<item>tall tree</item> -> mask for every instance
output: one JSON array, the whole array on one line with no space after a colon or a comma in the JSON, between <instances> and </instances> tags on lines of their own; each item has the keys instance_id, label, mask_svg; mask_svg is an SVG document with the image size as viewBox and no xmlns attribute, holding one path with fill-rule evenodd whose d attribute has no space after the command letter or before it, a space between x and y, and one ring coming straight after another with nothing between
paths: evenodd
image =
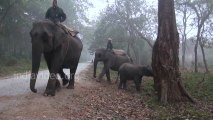
<instances>
[{"instance_id":1,"label":"tall tree","mask_svg":"<svg viewBox=\"0 0 213 120\"><path fill-rule=\"evenodd\" d=\"M112 37L113 41L113 46L116 48L127 49L127 53L132 57L134 62L143 64L148 63L147 61L142 61L145 60L143 55L148 53L148 58L152 58L150 57L152 52L149 52L153 45L153 40L156 36L157 20L155 16L157 16L155 11L157 11L154 7L150 6L148 6L145 0L136 0L132 1L126 0L115 0L115 4L111 4L107 6L106 10L102 13L100 17L100 21L97 25L97 29L95 33L94 44L91 45L90 50L92 50L96 48L94 47L99 47L103 44L104 40L108 37ZM148 47L146 48L148 52L144 52L144 48L146 43ZM150 63L150 59L149 60L149 64ZM99 44L100 42L100 45L96 45ZM140 44L141 46L138 45Z\"/></svg>"},{"instance_id":2,"label":"tall tree","mask_svg":"<svg viewBox=\"0 0 213 120\"><path fill-rule=\"evenodd\" d=\"M200 45L202 51L203 59L206 70L207 73L208 71L207 63L205 58L205 54L202 43L202 29L205 23L209 18L210 16L213 12L213 4L212 0L204 0L202 1L198 0L194 0L192 1L188 1L184 3L189 6L195 13L195 17L196 16L194 20L195 20L195 24L197 28L197 32L195 45L194 49L195 55L195 72L198 72L198 45Z\"/></svg>"},{"instance_id":3,"label":"tall tree","mask_svg":"<svg viewBox=\"0 0 213 120\"><path fill-rule=\"evenodd\" d=\"M172 102L176 102L188 100L193 101L193 100L184 88L182 84L181 75L179 69L179 59L178 55L179 51L179 35L177 30L175 13L174 6L174 0L158 0L158 32L157 39L155 43L153 48L152 61L152 65L154 76L154 86L158 93L158 97L160 101L164 104L166 104Z\"/></svg>"},{"instance_id":4,"label":"tall tree","mask_svg":"<svg viewBox=\"0 0 213 120\"><path fill-rule=\"evenodd\" d=\"M178 27L179 29L180 35L181 33L182 49L182 67L185 68L185 62L186 50L188 35L192 30L192 26L190 26L191 28L190 30L188 26L189 25L189 21L192 15L191 11L190 10L186 4L181 4L184 2L190 1L188 0L175 0L176 4L176 9L178 12L177 16L178 15L182 18L180 22Z\"/></svg>"}]
</instances>

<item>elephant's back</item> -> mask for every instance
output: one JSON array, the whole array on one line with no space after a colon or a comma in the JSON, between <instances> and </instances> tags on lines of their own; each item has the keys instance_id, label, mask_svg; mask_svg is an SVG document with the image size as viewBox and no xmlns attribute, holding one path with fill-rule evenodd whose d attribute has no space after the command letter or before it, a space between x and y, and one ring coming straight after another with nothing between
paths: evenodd
<instances>
[{"instance_id":1,"label":"elephant's back","mask_svg":"<svg viewBox=\"0 0 213 120\"><path fill-rule=\"evenodd\" d=\"M130 63L131 61L128 55L124 56L117 56L116 63L117 65L118 63L119 67L123 64L126 63Z\"/></svg>"},{"instance_id":2,"label":"elephant's back","mask_svg":"<svg viewBox=\"0 0 213 120\"><path fill-rule=\"evenodd\" d=\"M111 69L115 71L118 71L122 64L123 65L125 63L129 63L130 62L130 58L129 60L128 56L116 56L114 60L112 62L113 65L112 65Z\"/></svg>"},{"instance_id":3,"label":"elephant's back","mask_svg":"<svg viewBox=\"0 0 213 120\"><path fill-rule=\"evenodd\" d=\"M71 47L72 47L78 50L82 50L83 48L83 44L80 38L76 36L77 37L69 36L68 38L70 46Z\"/></svg>"},{"instance_id":4,"label":"elephant's back","mask_svg":"<svg viewBox=\"0 0 213 120\"><path fill-rule=\"evenodd\" d=\"M113 49L113 50L116 55L125 56L127 55L125 51L121 49Z\"/></svg>"},{"instance_id":5,"label":"elephant's back","mask_svg":"<svg viewBox=\"0 0 213 120\"><path fill-rule=\"evenodd\" d=\"M119 73L122 75L126 76L130 76L135 73L132 72L134 72L135 66L133 64L127 63L125 63L121 65L119 69Z\"/></svg>"},{"instance_id":6,"label":"elephant's back","mask_svg":"<svg viewBox=\"0 0 213 120\"><path fill-rule=\"evenodd\" d=\"M119 69L120 74L121 73L128 74L129 73L130 74L134 74L131 72L134 72L138 70L138 67L136 65L129 63L125 63L121 65Z\"/></svg>"}]
</instances>

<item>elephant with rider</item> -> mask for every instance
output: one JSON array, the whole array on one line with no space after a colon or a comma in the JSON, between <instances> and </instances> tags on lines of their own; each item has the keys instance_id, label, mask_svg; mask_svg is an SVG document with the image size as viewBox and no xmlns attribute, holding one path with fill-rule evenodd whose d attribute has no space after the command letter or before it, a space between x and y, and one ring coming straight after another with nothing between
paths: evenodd
<instances>
[{"instance_id":1,"label":"elephant with rider","mask_svg":"<svg viewBox=\"0 0 213 120\"><path fill-rule=\"evenodd\" d=\"M36 88L35 90L35 85L39 68L42 54L44 55L44 58L47 64L50 75L44 95L49 95L53 96L55 95L56 87L59 86L58 77L57 79L57 74L59 74L62 79L64 85L68 84L68 89L73 89L74 87L75 78L74 78L83 46L83 45L80 39L76 36L75 37L68 34L59 26L55 25L55 23L49 20L42 20L44 21L34 22L33 24L33 28L32 28L30 33L32 46L32 68L30 82L30 88L32 92L37 92ZM64 72L63 72L63 68L67 68L70 69L70 81L67 76Z\"/></svg>"},{"instance_id":2,"label":"elephant with rider","mask_svg":"<svg viewBox=\"0 0 213 120\"><path fill-rule=\"evenodd\" d=\"M130 57L125 53L125 51L118 49L113 49L113 53L111 50L108 50L104 48L99 48L101 49L96 49L95 53L94 64L94 71L93 75L96 79L96 71L98 62L103 62L104 66L101 73L100 74L98 78L98 81L100 81L103 77L106 73L106 75L108 82L111 82L110 75L110 69L114 71L118 71L119 67L124 63L128 63L132 62Z\"/></svg>"}]
</instances>

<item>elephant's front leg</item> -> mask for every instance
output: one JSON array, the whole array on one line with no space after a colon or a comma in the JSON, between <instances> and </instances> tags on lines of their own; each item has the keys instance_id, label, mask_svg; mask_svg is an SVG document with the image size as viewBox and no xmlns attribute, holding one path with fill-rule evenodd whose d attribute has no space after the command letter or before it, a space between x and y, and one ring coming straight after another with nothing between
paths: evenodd
<instances>
[{"instance_id":1,"label":"elephant's front leg","mask_svg":"<svg viewBox=\"0 0 213 120\"><path fill-rule=\"evenodd\" d=\"M125 75L124 77L121 73L120 78L120 82L118 88L119 89L124 89L124 85L126 81Z\"/></svg>"},{"instance_id":2,"label":"elephant's front leg","mask_svg":"<svg viewBox=\"0 0 213 120\"><path fill-rule=\"evenodd\" d=\"M110 84L111 83L110 74L110 70L108 70L110 69L106 70L106 74L107 80Z\"/></svg>"},{"instance_id":3,"label":"elephant's front leg","mask_svg":"<svg viewBox=\"0 0 213 120\"><path fill-rule=\"evenodd\" d=\"M63 61L63 57L61 51L56 51L56 53L54 53L51 60L52 60L51 63L50 71L50 75L47 85L46 89L44 93L45 96L50 96L48 95L55 96L56 87L58 86L57 78L57 74L61 67Z\"/></svg>"},{"instance_id":4,"label":"elephant's front leg","mask_svg":"<svg viewBox=\"0 0 213 120\"><path fill-rule=\"evenodd\" d=\"M48 81L46 89L44 93L44 96L50 96L48 95L55 96L55 91L56 87L57 83L56 85L57 78L57 74L55 73L51 73Z\"/></svg>"},{"instance_id":5,"label":"elephant's front leg","mask_svg":"<svg viewBox=\"0 0 213 120\"><path fill-rule=\"evenodd\" d=\"M120 83L119 84L118 89L122 89L123 87L123 81L124 80L120 79Z\"/></svg>"},{"instance_id":6,"label":"elephant's front leg","mask_svg":"<svg viewBox=\"0 0 213 120\"><path fill-rule=\"evenodd\" d=\"M100 81L109 69L109 62L104 62L104 66L101 73L100 74L97 81L100 82Z\"/></svg>"},{"instance_id":7,"label":"elephant's front leg","mask_svg":"<svg viewBox=\"0 0 213 120\"><path fill-rule=\"evenodd\" d=\"M138 76L134 78L134 80L137 92L138 91L140 91L141 80L140 77L138 77Z\"/></svg>"}]
</instances>

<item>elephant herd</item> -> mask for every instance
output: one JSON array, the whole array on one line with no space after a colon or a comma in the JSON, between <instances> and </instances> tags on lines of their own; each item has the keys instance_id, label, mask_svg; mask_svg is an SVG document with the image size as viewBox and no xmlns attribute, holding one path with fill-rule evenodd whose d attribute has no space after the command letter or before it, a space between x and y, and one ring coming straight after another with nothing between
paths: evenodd
<instances>
[{"instance_id":1,"label":"elephant herd","mask_svg":"<svg viewBox=\"0 0 213 120\"><path fill-rule=\"evenodd\" d=\"M103 65L102 71L98 77L98 80L96 81L100 82L105 73L108 81L109 82L111 82L110 75L110 69L114 71L118 71L118 77L120 76L119 90L120 89L126 89L127 87L126 83L128 79L129 80L133 80L135 84L137 92L138 91L140 91L140 87L143 75L144 76L153 76L152 70L150 68L134 64L133 63L132 59L122 50L114 49L113 52L105 49L103 48L99 49L97 49L95 53L94 64L94 70L93 77L96 78L96 71L98 62L103 62L104 67ZM117 77L116 84L118 80L118 78Z\"/></svg>"},{"instance_id":2,"label":"elephant herd","mask_svg":"<svg viewBox=\"0 0 213 120\"><path fill-rule=\"evenodd\" d=\"M72 36L66 33L63 29L56 25L52 22L48 20L43 20L45 21L41 21L33 23L33 27L30 32L32 47L32 67L30 81L30 88L32 92L36 93L35 85L40 64L41 60L42 53L47 64L50 75L44 94L46 96L54 96L57 88L61 85L57 78L58 73L62 79L63 85L67 85L68 83L67 89L74 89L75 77L76 70L79 62L79 58L80 58L83 45L80 39L76 36ZM131 58L122 50L117 50L111 51L104 49L97 49L95 53L94 64L94 72L93 76L96 77L96 70L98 62L103 62L104 66L101 73L98 78L99 83L101 79L106 73L106 75L108 82L111 82L110 75L110 69L118 72L120 76L120 80L119 87L120 88L126 89L126 81L130 79L134 80L137 90L140 90L141 79L144 75L147 76L152 76L152 71L146 67L143 67L133 64ZM68 76L63 72L63 68L67 68L70 69L70 79L68 79Z\"/></svg>"}]
</instances>

